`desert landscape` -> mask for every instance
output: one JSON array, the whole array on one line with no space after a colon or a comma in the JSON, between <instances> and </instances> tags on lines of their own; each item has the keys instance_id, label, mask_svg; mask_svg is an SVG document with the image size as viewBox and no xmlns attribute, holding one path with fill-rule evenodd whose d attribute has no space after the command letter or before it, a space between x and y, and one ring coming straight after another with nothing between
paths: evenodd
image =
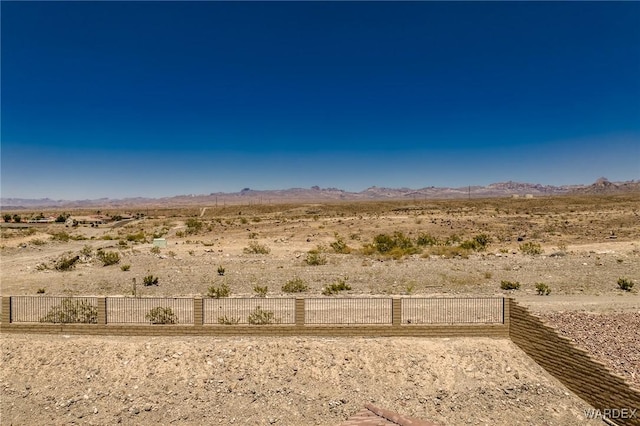
<instances>
[{"instance_id":1,"label":"desert landscape","mask_svg":"<svg viewBox=\"0 0 640 426\"><path fill-rule=\"evenodd\" d=\"M505 296L515 298L635 386L640 388L640 295L640 193L442 200L306 201L155 205L92 208L3 209L1 253L1 295L169 297L211 297L223 291L226 297L371 297ZM103 337L19 335L2 335L2 424L226 424L337 425L369 403L443 425L483 424L560 425L601 424L584 416L589 407L509 341L481 338L447 339L391 338L365 339L222 337Z\"/></svg>"}]
</instances>

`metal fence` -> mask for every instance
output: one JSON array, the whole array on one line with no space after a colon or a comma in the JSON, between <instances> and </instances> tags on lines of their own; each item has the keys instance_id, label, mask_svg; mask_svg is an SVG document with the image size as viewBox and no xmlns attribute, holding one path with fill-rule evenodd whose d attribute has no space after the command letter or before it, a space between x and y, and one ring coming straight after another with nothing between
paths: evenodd
<instances>
[{"instance_id":1,"label":"metal fence","mask_svg":"<svg viewBox=\"0 0 640 426\"><path fill-rule=\"evenodd\" d=\"M504 298L485 298L402 298L401 320L402 324L460 324L473 323L492 324L504 322Z\"/></svg>"},{"instance_id":2,"label":"metal fence","mask_svg":"<svg viewBox=\"0 0 640 426\"><path fill-rule=\"evenodd\" d=\"M505 319L504 298L496 297L475 297L471 298L403 298L395 302L401 313L394 313L402 326L437 324L503 324ZM202 300L202 324L212 325L255 324L276 324L291 325L296 324L296 298L208 298ZM393 324L394 302L393 298L307 298L298 307L304 306L304 325L376 325ZM106 311L101 313L108 324L177 324L194 325L194 298L150 298L106 297L104 301ZM12 323L98 323L99 297L14 296L10 298L10 318Z\"/></svg>"},{"instance_id":3,"label":"metal fence","mask_svg":"<svg viewBox=\"0 0 640 426\"><path fill-rule=\"evenodd\" d=\"M295 324L295 299L289 298L276 298L272 299L260 298L212 298L214 299L203 299L203 324L210 324L231 325L236 324L252 324L256 325L269 324Z\"/></svg>"},{"instance_id":4,"label":"metal fence","mask_svg":"<svg viewBox=\"0 0 640 426\"><path fill-rule=\"evenodd\" d=\"M53 297L49 296L45 297L35 296L13 296L11 299L11 321L18 323L24 322L71 323L97 323L98 305L98 297Z\"/></svg>"},{"instance_id":5,"label":"metal fence","mask_svg":"<svg viewBox=\"0 0 640 426\"><path fill-rule=\"evenodd\" d=\"M392 306L393 300L389 298L348 298L342 299L320 298L305 299L305 324L312 324L392 324Z\"/></svg>"},{"instance_id":6,"label":"metal fence","mask_svg":"<svg viewBox=\"0 0 640 426\"><path fill-rule=\"evenodd\" d=\"M151 323L166 324L193 324L194 320L193 309L193 299L189 298L136 298L114 297L106 297L106 315L107 323L120 324L147 324Z\"/></svg>"}]
</instances>

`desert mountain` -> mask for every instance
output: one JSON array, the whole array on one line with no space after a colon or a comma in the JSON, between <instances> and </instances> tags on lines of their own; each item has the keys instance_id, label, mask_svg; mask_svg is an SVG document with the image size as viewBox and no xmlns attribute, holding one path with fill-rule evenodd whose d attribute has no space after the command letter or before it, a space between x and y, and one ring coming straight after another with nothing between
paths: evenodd
<instances>
[{"instance_id":1,"label":"desert mountain","mask_svg":"<svg viewBox=\"0 0 640 426\"><path fill-rule=\"evenodd\" d=\"M591 185L573 185L557 186L515 182L511 181L491 184L486 186L470 186L455 188L430 186L418 189L404 188L390 188L373 186L359 192L351 192L335 188L322 188L315 186L308 188L296 188L272 190L255 190L247 187L236 193L217 192L206 195L179 195L171 197L157 198L138 197L119 199L55 200L48 198L36 199L0 198L0 207L5 210L27 209L51 207L82 208L98 206L103 207L113 207L175 205L194 205L257 204L281 202L311 202L352 200L439 199L474 198L521 196L542 196L572 194L607 194L640 192L640 181L632 181L612 183L605 178L601 178Z\"/></svg>"}]
</instances>

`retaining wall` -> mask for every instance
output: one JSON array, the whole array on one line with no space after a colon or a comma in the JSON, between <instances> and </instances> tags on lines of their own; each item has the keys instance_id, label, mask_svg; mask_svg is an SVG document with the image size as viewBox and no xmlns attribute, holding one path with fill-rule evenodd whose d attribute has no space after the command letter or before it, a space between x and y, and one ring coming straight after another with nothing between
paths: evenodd
<instances>
[{"instance_id":1,"label":"retaining wall","mask_svg":"<svg viewBox=\"0 0 640 426\"><path fill-rule=\"evenodd\" d=\"M569 389L603 414L608 412L612 421L620 425L640 425L640 390L631 387L623 377L613 373L602 363L592 358L588 353L574 345L571 340L558 334L555 329L547 325L539 318L533 315L524 307L510 299L508 314L510 321L509 338L547 371L559 380ZM634 414L632 410L637 410Z\"/></svg>"}]
</instances>

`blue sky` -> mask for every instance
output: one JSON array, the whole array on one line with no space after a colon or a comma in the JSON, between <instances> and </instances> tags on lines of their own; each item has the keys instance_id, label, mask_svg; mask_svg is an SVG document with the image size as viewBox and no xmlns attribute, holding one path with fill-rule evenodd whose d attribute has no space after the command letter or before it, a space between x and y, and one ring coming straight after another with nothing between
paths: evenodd
<instances>
[{"instance_id":1,"label":"blue sky","mask_svg":"<svg viewBox=\"0 0 640 426\"><path fill-rule=\"evenodd\" d=\"M547 184L591 183L601 176L614 180L640 179L640 2L631 2L149 2L1 2L1 197L72 199L235 192L243 188L276 189L317 185L359 191L373 185L390 187L465 186L511 180Z\"/></svg>"}]
</instances>

